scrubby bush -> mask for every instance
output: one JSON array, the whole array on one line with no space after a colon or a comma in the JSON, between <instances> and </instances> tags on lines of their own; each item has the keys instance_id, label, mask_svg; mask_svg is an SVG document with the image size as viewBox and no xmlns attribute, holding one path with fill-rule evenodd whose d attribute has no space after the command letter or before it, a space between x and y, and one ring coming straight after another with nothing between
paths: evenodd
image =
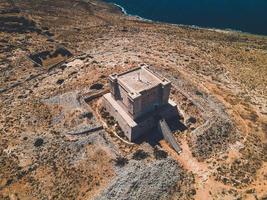
<instances>
[{"instance_id":1,"label":"scrubby bush","mask_svg":"<svg viewBox=\"0 0 267 200\"><path fill-rule=\"evenodd\" d=\"M162 159L163 159L167 158L168 154L164 151L159 149L154 149L154 155L157 160Z\"/></svg>"},{"instance_id":2,"label":"scrubby bush","mask_svg":"<svg viewBox=\"0 0 267 200\"><path fill-rule=\"evenodd\" d=\"M118 156L115 160L115 165L121 167L126 166L124 165L128 164L128 159L124 157L120 156Z\"/></svg>"},{"instance_id":3,"label":"scrubby bush","mask_svg":"<svg viewBox=\"0 0 267 200\"><path fill-rule=\"evenodd\" d=\"M148 157L150 155L148 153L140 149L141 150L137 150L133 155L133 159L136 160L142 160Z\"/></svg>"}]
</instances>

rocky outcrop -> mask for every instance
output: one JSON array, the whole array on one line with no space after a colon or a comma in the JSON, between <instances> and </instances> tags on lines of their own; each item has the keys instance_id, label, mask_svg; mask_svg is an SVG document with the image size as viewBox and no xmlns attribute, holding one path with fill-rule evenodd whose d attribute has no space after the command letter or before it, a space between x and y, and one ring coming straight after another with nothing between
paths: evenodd
<instances>
[{"instance_id":1,"label":"rocky outcrop","mask_svg":"<svg viewBox=\"0 0 267 200\"><path fill-rule=\"evenodd\" d=\"M125 168L121 170L123 170L118 176L102 193L96 200L104 200L108 199L113 200L123 200L138 199L149 200L168 199L168 198L172 192L173 188L180 184L184 178L185 172L174 160L168 159L158 160L153 162L147 165L143 162L137 162L139 161L132 162ZM186 182L186 178L184 181Z\"/></svg>"}]
</instances>

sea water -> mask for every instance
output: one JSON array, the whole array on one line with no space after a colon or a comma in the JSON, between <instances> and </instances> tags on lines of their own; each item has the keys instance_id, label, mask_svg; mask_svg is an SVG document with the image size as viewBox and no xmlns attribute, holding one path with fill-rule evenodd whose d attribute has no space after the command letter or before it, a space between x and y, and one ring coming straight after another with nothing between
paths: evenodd
<instances>
[{"instance_id":1,"label":"sea water","mask_svg":"<svg viewBox=\"0 0 267 200\"><path fill-rule=\"evenodd\" d=\"M229 29L263 35L267 35L267 0L106 0L106 2L114 3L122 7L127 14L134 15L150 20L171 23L176 24L191 25L208 28Z\"/></svg>"}]
</instances>

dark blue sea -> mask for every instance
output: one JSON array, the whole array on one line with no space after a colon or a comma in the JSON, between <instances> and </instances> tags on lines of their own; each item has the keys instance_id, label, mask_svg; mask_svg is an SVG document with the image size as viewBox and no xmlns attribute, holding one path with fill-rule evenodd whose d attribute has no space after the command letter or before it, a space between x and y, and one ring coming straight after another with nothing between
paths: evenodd
<instances>
[{"instance_id":1,"label":"dark blue sea","mask_svg":"<svg viewBox=\"0 0 267 200\"><path fill-rule=\"evenodd\" d=\"M229 29L256 34L267 35L267 0L105 0L108 2L115 3L123 7L127 13L127 14L140 16L140 17L151 20L176 24L191 25L208 28Z\"/></svg>"}]
</instances>

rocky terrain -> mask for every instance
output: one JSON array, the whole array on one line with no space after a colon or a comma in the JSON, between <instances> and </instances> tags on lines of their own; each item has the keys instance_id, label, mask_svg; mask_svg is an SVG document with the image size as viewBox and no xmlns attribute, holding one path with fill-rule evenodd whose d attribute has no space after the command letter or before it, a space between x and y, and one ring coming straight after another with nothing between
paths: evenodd
<instances>
[{"instance_id":1,"label":"rocky terrain","mask_svg":"<svg viewBox=\"0 0 267 200\"><path fill-rule=\"evenodd\" d=\"M137 18L123 15L118 7L95 0L13 0L0 0L0 199L267 199L267 193L267 78L267 37L227 31L202 29L143 21ZM171 80L173 85L170 97L177 103L181 116L179 123L184 125L184 129L177 129L173 133L183 151L178 155L163 139L152 145L147 139L136 144L125 141L115 121L105 115L101 106L101 95L108 91L107 76L114 72L121 72L131 68L148 64L156 72Z\"/></svg>"}]
</instances>

